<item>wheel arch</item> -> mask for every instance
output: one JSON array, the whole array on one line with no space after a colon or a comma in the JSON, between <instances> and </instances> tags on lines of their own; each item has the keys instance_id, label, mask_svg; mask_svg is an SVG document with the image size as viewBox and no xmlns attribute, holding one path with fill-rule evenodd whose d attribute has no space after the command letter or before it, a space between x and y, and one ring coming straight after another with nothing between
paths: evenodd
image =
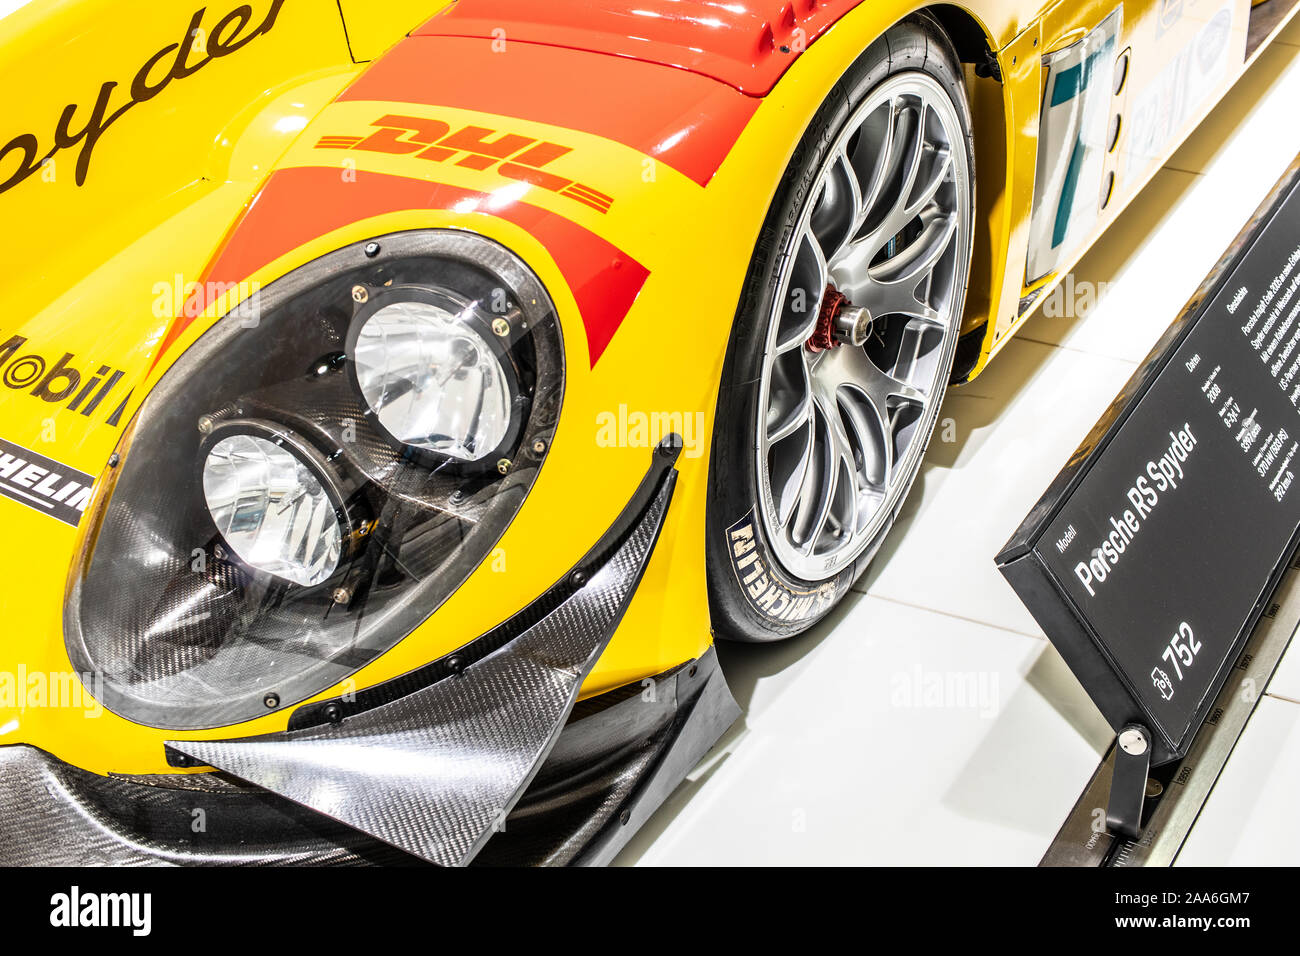
<instances>
[{"instance_id":1,"label":"wheel arch","mask_svg":"<svg viewBox=\"0 0 1300 956\"><path fill-rule=\"evenodd\" d=\"M1004 203L1011 181L1012 104L1010 87L1004 82L997 44L990 29L970 10L960 5L945 3L926 6L917 12L930 18L950 40L964 68L971 109L975 151L976 191L975 232L971 270L953 381L962 383L972 377L987 353L988 333L999 307L1006 273L1005 253L1010 239L1009 215Z\"/></svg>"},{"instance_id":2,"label":"wheel arch","mask_svg":"<svg viewBox=\"0 0 1300 956\"><path fill-rule=\"evenodd\" d=\"M927 6L922 11L934 19L951 41L962 63L978 63L989 53L994 52L995 46L990 33L980 21L967 9L955 4L944 3Z\"/></svg>"}]
</instances>

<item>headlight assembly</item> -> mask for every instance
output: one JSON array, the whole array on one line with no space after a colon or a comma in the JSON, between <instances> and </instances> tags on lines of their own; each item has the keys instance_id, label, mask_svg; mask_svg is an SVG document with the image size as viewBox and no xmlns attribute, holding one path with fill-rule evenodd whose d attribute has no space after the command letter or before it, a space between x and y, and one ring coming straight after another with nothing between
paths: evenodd
<instances>
[{"instance_id":1,"label":"headlight assembly","mask_svg":"<svg viewBox=\"0 0 1300 956\"><path fill-rule=\"evenodd\" d=\"M105 706L136 722L172 729L197 729L240 722L308 698L354 672L409 634L483 561L520 508L554 434L564 383L561 337L550 298L525 264L497 244L466 232L429 231L386 236L377 255L362 244L323 257L277 281L261 294L259 321L241 320L241 310L215 323L168 371L129 426L111 488L85 522L87 543L70 577L64 629L76 669L103 673Z\"/></svg>"}]
</instances>

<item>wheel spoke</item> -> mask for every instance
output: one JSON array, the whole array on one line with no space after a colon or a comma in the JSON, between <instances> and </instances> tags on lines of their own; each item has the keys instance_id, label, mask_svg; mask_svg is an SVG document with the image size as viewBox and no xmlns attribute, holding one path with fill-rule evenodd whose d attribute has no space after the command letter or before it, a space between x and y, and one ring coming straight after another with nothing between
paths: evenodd
<instances>
[{"instance_id":1,"label":"wheel spoke","mask_svg":"<svg viewBox=\"0 0 1300 956\"><path fill-rule=\"evenodd\" d=\"M895 148L898 112L896 102L892 98L880 108L886 113L881 136L864 135L870 124L870 117L864 124L864 134L859 141L857 153L869 153L864 159L869 161L871 173L863 179L867 184L863 191L864 210L871 210L878 201L891 172L896 168Z\"/></svg>"},{"instance_id":2,"label":"wheel spoke","mask_svg":"<svg viewBox=\"0 0 1300 956\"><path fill-rule=\"evenodd\" d=\"M833 478L833 462L830 442L826 440L825 423L821 415L814 415L814 435L811 454L797 496L797 503L792 512L789 525L792 540L802 553L807 554L809 549L807 545L821 526L830 505L829 483Z\"/></svg>"},{"instance_id":3,"label":"wheel spoke","mask_svg":"<svg viewBox=\"0 0 1300 956\"><path fill-rule=\"evenodd\" d=\"M772 449L769 455L773 493L781 527L788 525L795 509L814 454L815 442L815 425L810 406L809 415L804 421L802 430L792 434L791 439Z\"/></svg>"},{"instance_id":4,"label":"wheel spoke","mask_svg":"<svg viewBox=\"0 0 1300 956\"><path fill-rule=\"evenodd\" d=\"M821 197L810 223L812 233L818 242L828 248L837 248L852 237L858 223L862 201L858 179L849 162L846 154L841 148L835 155L823 178Z\"/></svg>"},{"instance_id":5,"label":"wheel spoke","mask_svg":"<svg viewBox=\"0 0 1300 956\"><path fill-rule=\"evenodd\" d=\"M821 382L828 382L833 387L844 385L853 385L863 392L882 414L893 400L921 404L926 401L926 393L905 381L879 368L870 358L864 349L845 346L824 353L825 357L814 369L814 389L821 388Z\"/></svg>"},{"instance_id":6,"label":"wheel spoke","mask_svg":"<svg viewBox=\"0 0 1300 956\"><path fill-rule=\"evenodd\" d=\"M866 220L870 209L869 203L863 192L860 176L855 167L846 147L841 147L838 153L837 163L845 172L845 176L850 186L850 192L853 205L853 216L845 237L845 241L850 241L858 232Z\"/></svg>"},{"instance_id":7,"label":"wheel spoke","mask_svg":"<svg viewBox=\"0 0 1300 956\"><path fill-rule=\"evenodd\" d=\"M859 295L851 298L870 310L873 316L900 315L919 321L931 327L942 329L947 327L947 318L931 306L921 300L916 293L916 288L919 283L902 281L896 282L875 282L868 279L858 285Z\"/></svg>"},{"instance_id":8,"label":"wheel spoke","mask_svg":"<svg viewBox=\"0 0 1300 956\"><path fill-rule=\"evenodd\" d=\"M923 209L936 199L938 192L951 175L953 168L951 150L946 147L940 147L929 151L932 161L930 170L918 195L903 209L902 216L908 219L914 218Z\"/></svg>"},{"instance_id":9,"label":"wheel spoke","mask_svg":"<svg viewBox=\"0 0 1300 956\"><path fill-rule=\"evenodd\" d=\"M868 273L872 279L883 282L916 283L935 266L949 246L956 231L957 215L934 210L922 214L920 218L922 229L920 235L898 254L878 265L869 268Z\"/></svg>"},{"instance_id":10,"label":"wheel spoke","mask_svg":"<svg viewBox=\"0 0 1300 956\"><path fill-rule=\"evenodd\" d=\"M905 166L902 171L902 183L897 196L895 208L891 213L905 216L910 205L909 200L919 177L926 148L925 134L925 109L907 111L908 121L908 139L905 154Z\"/></svg>"},{"instance_id":11,"label":"wheel spoke","mask_svg":"<svg viewBox=\"0 0 1300 956\"><path fill-rule=\"evenodd\" d=\"M827 260L820 243L809 228L802 233L796 248L795 261L783 280L778 301L783 303L778 329L775 351L779 355L803 345L815 328L826 287L830 281Z\"/></svg>"},{"instance_id":12,"label":"wheel spoke","mask_svg":"<svg viewBox=\"0 0 1300 956\"><path fill-rule=\"evenodd\" d=\"M839 475L837 477L837 491L832 511L836 515L838 527L837 539L850 537L857 530L859 510L859 500L860 494L857 483L857 470L852 459L841 459Z\"/></svg>"},{"instance_id":13,"label":"wheel spoke","mask_svg":"<svg viewBox=\"0 0 1300 956\"><path fill-rule=\"evenodd\" d=\"M775 444L794 434L807 422L812 413L812 400L810 391L805 392L793 400L788 408L783 410L779 416L774 416L770 422L767 436L770 444Z\"/></svg>"},{"instance_id":14,"label":"wheel spoke","mask_svg":"<svg viewBox=\"0 0 1300 956\"><path fill-rule=\"evenodd\" d=\"M846 420L861 452L863 461L860 473L862 477L865 490L877 492L878 496L883 496L893 469L893 439L889 421L880 415L875 407L859 389L847 387L840 392Z\"/></svg>"},{"instance_id":15,"label":"wheel spoke","mask_svg":"<svg viewBox=\"0 0 1300 956\"><path fill-rule=\"evenodd\" d=\"M839 502L842 511L852 511L852 516L841 515L840 526L851 525L856 515L856 490L853 482L858 470L855 455L840 410L840 404L834 388L829 386L819 377L814 377L814 403L818 416L824 420L829 448L830 480L823 509L820 513L817 528L805 544L806 550L811 551L833 517L833 506Z\"/></svg>"},{"instance_id":16,"label":"wheel spoke","mask_svg":"<svg viewBox=\"0 0 1300 956\"><path fill-rule=\"evenodd\" d=\"M835 287L856 305L868 309L872 315L878 318L896 314L919 320L935 328L946 328L949 319L916 293L926 276L905 275L897 280L884 280L876 277L872 270L863 269L855 275L837 269L835 276Z\"/></svg>"},{"instance_id":17,"label":"wheel spoke","mask_svg":"<svg viewBox=\"0 0 1300 956\"><path fill-rule=\"evenodd\" d=\"M888 210L878 216L869 213L867 220L878 220L866 235L854 237L837 252L832 261L832 270L837 277L857 275L872 267L879 254L915 220L921 216L923 231L936 219L952 219L947 229L956 229L955 217L940 210L936 205L938 194L953 172L952 154L948 147L928 147L919 133L911 144L901 186L895 195L891 189L892 198ZM913 197L923 166L930 167L918 195ZM929 239L942 239L942 235L936 232Z\"/></svg>"},{"instance_id":18,"label":"wheel spoke","mask_svg":"<svg viewBox=\"0 0 1300 956\"><path fill-rule=\"evenodd\" d=\"M894 377L904 380L913 380L917 372L926 338L926 328L915 323L909 323L903 330L901 337L898 358L893 371Z\"/></svg>"}]
</instances>

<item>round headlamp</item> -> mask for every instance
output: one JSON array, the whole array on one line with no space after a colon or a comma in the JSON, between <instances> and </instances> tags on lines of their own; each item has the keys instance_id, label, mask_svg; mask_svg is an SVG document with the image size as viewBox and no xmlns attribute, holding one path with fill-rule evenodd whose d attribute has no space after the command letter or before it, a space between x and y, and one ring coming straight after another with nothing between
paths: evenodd
<instances>
[{"instance_id":1,"label":"round headlamp","mask_svg":"<svg viewBox=\"0 0 1300 956\"><path fill-rule=\"evenodd\" d=\"M227 424L209 436L202 464L202 491L213 523L232 553L250 568L305 587L317 586L335 574L348 539L344 496L330 465L310 445L289 430L258 422L236 422Z\"/></svg>"},{"instance_id":2,"label":"round headlamp","mask_svg":"<svg viewBox=\"0 0 1300 956\"><path fill-rule=\"evenodd\" d=\"M504 317L484 314L480 306L442 288L404 288L383 291L356 315L349 335L348 352L358 389L380 428L400 445L416 453L468 462L505 457L523 419L517 376L508 340L513 325Z\"/></svg>"},{"instance_id":3,"label":"round headlamp","mask_svg":"<svg viewBox=\"0 0 1300 956\"><path fill-rule=\"evenodd\" d=\"M302 701L339 683L414 631L484 561L519 510L551 446L563 392L563 352L558 321L547 293L525 264L498 244L463 231L433 230L392 235L333 252L281 278L199 337L157 384L125 432L112 482L82 522L84 546L70 574L64 621L68 653L76 670L101 674L104 706L137 723L182 730L232 725Z\"/></svg>"}]
</instances>

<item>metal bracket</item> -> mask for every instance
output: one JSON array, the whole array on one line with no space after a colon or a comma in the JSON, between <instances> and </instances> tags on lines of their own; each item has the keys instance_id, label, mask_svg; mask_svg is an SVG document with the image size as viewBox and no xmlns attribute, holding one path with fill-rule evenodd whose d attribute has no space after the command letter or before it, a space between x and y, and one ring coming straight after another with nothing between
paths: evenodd
<instances>
[{"instance_id":1,"label":"metal bracket","mask_svg":"<svg viewBox=\"0 0 1300 956\"><path fill-rule=\"evenodd\" d=\"M1115 758L1106 818L1108 829L1134 839L1141 837L1142 819L1151 760L1151 732L1141 724L1129 724L1119 733L1114 750Z\"/></svg>"},{"instance_id":2,"label":"metal bracket","mask_svg":"<svg viewBox=\"0 0 1300 956\"><path fill-rule=\"evenodd\" d=\"M996 54L986 47L982 52L981 59L976 62L974 70L976 77L991 78L1000 84L1004 82L1000 65Z\"/></svg>"}]
</instances>

